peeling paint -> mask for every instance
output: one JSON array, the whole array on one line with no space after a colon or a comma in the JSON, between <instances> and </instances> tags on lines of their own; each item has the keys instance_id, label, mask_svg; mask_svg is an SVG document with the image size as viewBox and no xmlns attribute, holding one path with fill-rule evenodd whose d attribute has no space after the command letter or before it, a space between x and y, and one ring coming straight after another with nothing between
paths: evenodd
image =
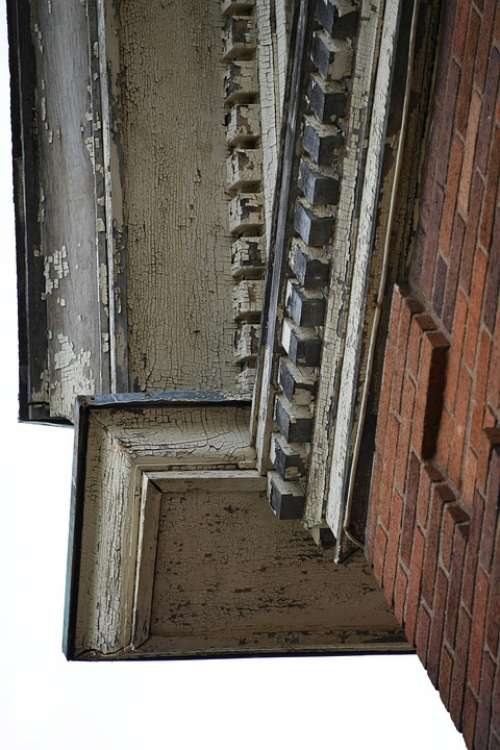
<instances>
[{"instance_id":1,"label":"peeling paint","mask_svg":"<svg viewBox=\"0 0 500 750\"><path fill-rule=\"evenodd\" d=\"M78 395L94 394L96 389L95 377L90 366L92 355L91 351L80 350L76 352L74 346L69 337L59 333L56 338L60 349L54 353L54 370L60 372L60 380L51 384L51 409L55 403L59 412L68 415L72 414L75 400Z\"/></svg>"}]
</instances>

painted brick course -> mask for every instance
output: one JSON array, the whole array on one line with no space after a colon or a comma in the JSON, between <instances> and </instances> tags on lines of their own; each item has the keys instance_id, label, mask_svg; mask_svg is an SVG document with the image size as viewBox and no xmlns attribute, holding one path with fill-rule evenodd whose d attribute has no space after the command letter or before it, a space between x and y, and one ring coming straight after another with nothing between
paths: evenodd
<instances>
[{"instance_id":1,"label":"painted brick course","mask_svg":"<svg viewBox=\"0 0 500 750\"><path fill-rule=\"evenodd\" d=\"M500 747L500 523L500 211L498 207L498 180L500 164L500 112L498 93L500 67L500 8L495 0L474 1L462 0L443 4L433 104L431 108L419 214L407 286L394 286L378 414L375 458L367 533L367 553L387 600L397 616L469 748L489 750Z\"/></svg>"}]
</instances>

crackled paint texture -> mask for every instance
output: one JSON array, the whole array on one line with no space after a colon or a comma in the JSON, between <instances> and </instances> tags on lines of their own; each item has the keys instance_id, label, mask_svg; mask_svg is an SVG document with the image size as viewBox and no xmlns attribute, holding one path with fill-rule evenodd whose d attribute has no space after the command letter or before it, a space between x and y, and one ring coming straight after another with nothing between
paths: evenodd
<instances>
[{"instance_id":1,"label":"crackled paint texture","mask_svg":"<svg viewBox=\"0 0 500 750\"><path fill-rule=\"evenodd\" d=\"M39 2L32 4L32 35L36 57L38 84L36 100L40 170L40 186L38 216L41 233L41 253L44 258L45 291L43 295L47 307L48 329L53 333L48 338L48 369L43 390L50 389L50 416L72 418L74 394L94 392L101 389L100 319L95 310L98 294L96 272L96 231L94 138L95 128L89 73L88 18L86 5L82 3L53 0L50 4Z\"/></svg>"},{"instance_id":2,"label":"crackled paint texture","mask_svg":"<svg viewBox=\"0 0 500 750\"><path fill-rule=\"evenodd\" d=\"M238 369L233 357L232 345L235 328L231 306L232 278L227 198L224 189L226 155L223 100L222 17L219 0L204 3L182 0L166 3L159 0L138 0L120 4L121 103L124 121L122 139L124 148L123 179L126 225L128 234L127 270L129 377L132 390L197 388L235 392Z\"/></svg>"}]
</instances>

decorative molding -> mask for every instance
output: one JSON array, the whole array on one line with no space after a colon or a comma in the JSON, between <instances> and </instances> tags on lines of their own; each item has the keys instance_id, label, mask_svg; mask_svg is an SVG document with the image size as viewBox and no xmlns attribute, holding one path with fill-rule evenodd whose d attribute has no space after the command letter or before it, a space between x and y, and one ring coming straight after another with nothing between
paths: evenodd
<instances>
[{"instance_id":1,"label":"decorative molding","mask_svg":"<svg viewBox=\"0 0 500 750\"><path fill-rule=\"evenodd\" d=\"M275 216L275 234L280 243L269 263L270 269L263 328L268 337L262 344L254 430L260 470L269 469L269 455L274 463L269 482L271 504L278 516L281 512L280 496L294 498L295 518L303 518L306 502L306 488L316 402L316 393L328 296L329 266L333 256L332 241L340 210L339 201L345 176L343 169L349 135L352 127L350 107L354 58L357 47L359 9L357 3L322 1L315 4L301 3L296 21L294 67L289 73L291 84L288 106L290 114L284 149L281 189Z\"/></svg>"},{"instance_id":2,"label":"decorative molding","mask_svg":"<svg viewBox=\"0 0 500 750\"><path fill-rule=\"evenodd\" d=\"M204 397L182 402L179 398L164 398L149 406L148 400L102 403L80 399L72 515L80 519L71 536L65 645L66 654L72 658L90 651L111 654L119 650L134 650L147 639L155 541L155 530L158 520L159 493L166 492L170 481L173 488L194 481L241 481L248 470L249 485L256 481L264 488L265 480L254 472L255 454L248 441L249 408L242 402L210 402Z\"/></svg>"},{"instance_id":3,"label":"decorative molding","mask_svg":"<svg viewBox=\"0 0 500 750\"><path fill-rule=\"evenodd\" d=\"M250 446L248 424L250 410L248 402L210 401L208 395L171 393L140 398L80 399L78 404L65 629L66 658L82 660L162 658L232 654L368 652L406 650L406 646L380 592L370 585L367 565L361 553L344 568L333 567L332 551L319 550L299 523L277 524L265 503L266 479L255 468L255 451ZM291 496L287 513L293 510Z\"/></svg>"},{"instance_id":4,"label":"decorative molding","mask_svg":"<svg viewBox=\"0 0 500 750\"><path fill-rule=\"evenodd\" d=\"M223 0L222 7L224 18L223 59L228 65L224 84L226 115L226 140L229 151L226 168L226 188L231 198L229 205L229 227L232 237L233 309L237 327L234 337L234 357L240 368L237 392L250 399L254 385L257 341L260 334L260 321L263 297L265 222L263 207L263 185L261 140L262 136L260 107L261 93L257 75L257 33L254 2L227 2Z\"/></svg>"}]
</instances>

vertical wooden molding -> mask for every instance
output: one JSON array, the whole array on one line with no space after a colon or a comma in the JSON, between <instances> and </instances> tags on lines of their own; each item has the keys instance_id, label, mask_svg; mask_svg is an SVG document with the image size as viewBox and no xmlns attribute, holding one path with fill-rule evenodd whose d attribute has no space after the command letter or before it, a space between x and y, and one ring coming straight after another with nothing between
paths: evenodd
<instances>
[{"instance_id":1,"label":"vertical wooden molding","mask_svg":"<svg viewBox=\"0 0 500 750\"><path fill-rule=\"evenodd\" d=\"M226 139L229 150L226 173L226 189L230 196L229 209L229 227L232 238L233 311L237 326L233 346L235 358L240 367L236 392L250 398L253 392L264 288L265 222L263 206L263 188L260 103L256 56L257 38L254 2L230 2L224 0L221 5L224 16L223 58L227 65L225 85L226 125Z\"/></svg>"}]
</instances>

